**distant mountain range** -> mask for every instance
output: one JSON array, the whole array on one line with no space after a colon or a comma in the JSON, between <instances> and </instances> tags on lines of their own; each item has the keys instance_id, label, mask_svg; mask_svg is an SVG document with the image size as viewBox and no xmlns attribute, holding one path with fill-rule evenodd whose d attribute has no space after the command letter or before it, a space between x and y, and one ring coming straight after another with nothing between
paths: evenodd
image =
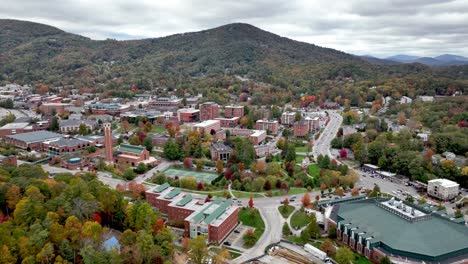
<instances>
[{"instance_id":1,"label":"distant mountain range","mask_svg":"<svg viewBox=\"0 0 468 264\"><path fill-rule=\"evenodd\" d=\"M434 57L421 57L402 54L385 58L384 60L388 61L392 61L402 63L419 63L431 66L438 66L461 65L468 65L468 58L461 56L449 54L445 54Z\"/></svg>"},{"instance_id":2,"label":"distant mountain range","mask_svg":"<svg viewBox=\"0 0 468 264\"><path fill-rule=\"evenodd\" d=\"M25 21L0 19L0 82L21 82L34 84L71 85L86 87L105 84L114 85L145 83L141 86L186 87L197 84L203 87L209 87L211 82L218 85L219 81L236 76L241 76L250 80L273 84L281 87L296 86L301 83L313 84L342 77L363 80L410 76L449 76L453 79L460 78L468 78L468 65L432 68L418 63L403 63L399 61L357 56L339 51L289 39L260 29L249 24L235 23L196 32L177 34L165 37L136 40L120 41L110 39L98 41L74 34L46 25ZM450 55L443 55L432 59L442 62L435 65L458 65L468 59ZM461 67L454 70L450 67Z\"/></svg>"}]
</instances>

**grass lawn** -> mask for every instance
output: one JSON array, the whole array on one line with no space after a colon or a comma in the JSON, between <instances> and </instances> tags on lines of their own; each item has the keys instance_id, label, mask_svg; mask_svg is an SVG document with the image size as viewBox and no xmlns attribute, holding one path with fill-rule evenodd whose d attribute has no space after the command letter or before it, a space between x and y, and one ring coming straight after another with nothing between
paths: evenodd
<instances>
[{"instance_id":1,"label":"grass lawn","mask_svg":"<svg viewBox=\"0 0 468 264\"><path fill-rule=\"evenodd\" d=\"M152 128L151 132L154 133L160 134L165 132L166 131L165 127L161 126L152 126Z\"/></svg>"},{"instance_id":2,"label":"grass lawn","mask_svg":"<svg viewBox=\"0 0 468 264\"><path fill-rule=\"evenodd\" d=\"M210 182L219 176L216 173L203 171L199 171L184 169L180 169L172 168L172 167L164 171L165 175L172 178L174 178L177 176L180 180L180 178L191 177L195 177L196 181L201 182L212 183Z\"/></svg>"},{"instance_id":3,"label":"grass lawn","mask_svg":"<svg viewBox=\"0 0 468 264\"><path fill-rule=\"evenodd\" d=\"M295 149L296 153L299 152L307 152L307 147L305 146L301 146L303 147L296 147Z\"/></svg>"},{"instance_id":4,"label":"grass lawn","mask_svg":"<svg viewBox=\"0 0 468 264\"><path fill-rule=\"evenodd\" d=\"M305 157L305 156L296 155L296 159L295 160L297 164L303 163L302 162Z\"/></svg>"},{"instance_id":5,"label":"grass lawn","mask_svg":"<svg viewBox=\"0 0 468 264\"><path fill-rule=\"evenodd\" d=\"M282 216L286 219L288 218L290 214L294 211L294 206L288 205L289 206L282 205L278 207L278 209Z\"/></svg>"},{"instance_id":6,"label":"grass lawn","mask_svg":"<svg viewBox=\"0 0 468 264\"><path fill-rule=\"evenodd\" d=\"M308 192L306 188L296 188L292 187L294 188L290 188L288 192L289 195L300 194Z\"/></svg>"},{"instance_id":7,"label":"grass lawn","mask_svg":"<svg viewBox=\"0 0 468 264\"><path fill-rule=\"evenodd\" d=\"M233 195L238 198L251 198L249 197L257 198L261 198L265 197L264 195L260 193L256 193L244 192L232 190Z\"/></svg>"},{"instance_id":8,"label":"grass lawn","mask_svg":"<svg viewBox=\"0 0 468 264\"><path fill-rule=\"evenodd\" d=\"M314 177L319 177L320 171L320 167L316 164L311 164L310 166L309 164L308 170L309 174L313 177L316 178Z\"/></svg>"},{"instance_id":9,"label":"grass lawn","mask_svg":"<svg viewBox=\"0 0 468 264\"><path fill-rule=\"evenodd\" d=\"M302 237L294 236L289 236L288 235L287 240L294 243L302 244L304 243L302 239L300 238Z\"/></svg>"},{"instance_id":10,"label":"grass lawn","mask_svg":"<svg viewBox=\"0 0 468 264\"><path fill-rule=\"evenodd\" d=\"M310 218L305 212L301 211L298 211L294 213L291 218L291 222L290 223L292 228L297 227L301 228L307 225L311 220Z\"/></svg>"},{"instance_id":11,"label":"grass lawn","mask_svg":"<svg viewBox=\"0 0 468 264\"><path fill-rule=\"evenodd\" d=\"M264 231L265 227L264 221L263 220L258 210L256 209L247 208L243 208L239 211L238 215L239 221L241 221L244 225L249 226L255 228L255 233L257 240L260 238Z\"/></svg>"},{"instance_id":12,"label":"grass lawn","mask_svg":"<svg viewBox=\"0 0 468 264\"><path fill-rule=\"evenodd\" d=\"M355 264L371 264L372 262L368 259L355 253L355 260L352 262Z\"/></svg>"},{"instance_id":13,"label":"grass lawn","mask_svg":"<svg viewBox=\"0 0 468 264\"><path fill-rule=\"evenodd\" d=\"M234 259L240 256L241 254L235 251L229 251L231 255L231 259Z\"/></svg>"}]
</instances>

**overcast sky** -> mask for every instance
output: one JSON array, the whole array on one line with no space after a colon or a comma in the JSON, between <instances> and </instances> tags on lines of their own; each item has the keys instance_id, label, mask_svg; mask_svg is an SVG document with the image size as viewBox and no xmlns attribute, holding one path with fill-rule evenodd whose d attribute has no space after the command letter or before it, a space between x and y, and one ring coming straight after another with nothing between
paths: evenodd
<instances>
[{"instance_id":1,"label":"overcast sky","mask_svg":"<svg viewBox=\"0 0 468 264\"><path fill-rule=\"evenodd\" d=\"M447 53L468 56L468 0L445 1L441 0L215 0L19 0L0 0L0 18L9 18L33 21L52 25L61 29L95 39L113 38L118 39L134 39L165 36L172 34L206 29L234 22L244 22L289 38L360 55L371 55L382 57L398 54L406 54L424 56L431 56Z\"/></svg>"}]
</instances>

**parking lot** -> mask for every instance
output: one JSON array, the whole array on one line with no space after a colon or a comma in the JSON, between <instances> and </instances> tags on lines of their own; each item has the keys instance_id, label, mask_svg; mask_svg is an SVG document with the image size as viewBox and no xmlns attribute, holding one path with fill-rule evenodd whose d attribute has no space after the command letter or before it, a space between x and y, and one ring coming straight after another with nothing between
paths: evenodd
<instances>
[{"instance_id":1,"label":"parking lot","mask_svg":"<svg viewBox=\"0 0 468 264\"><path fill-rule=\"evenodd\" d=\"M244 250L242 246L244 242L242 238L245 233L245 232L252 227L245 226L241 224L240 224L227 236L228 237L224 240L223 245L234 248L240 250Z\"/></svg>"}]
</instances>

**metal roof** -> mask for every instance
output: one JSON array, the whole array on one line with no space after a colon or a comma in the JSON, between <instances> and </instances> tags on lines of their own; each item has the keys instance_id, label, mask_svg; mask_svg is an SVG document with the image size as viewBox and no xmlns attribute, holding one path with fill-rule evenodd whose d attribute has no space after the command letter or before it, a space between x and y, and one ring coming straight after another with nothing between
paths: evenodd
<instances>
[{"instance_id":1,"label":"metal roof","mask_svg":"<svg viewBox=\"0 0 468 264\"><path fill-rule=\"evenodd\" d=\"M339 219L357 226L368 235L373 236L376 241L378 240L392 249L417 254L434 257L439 256L468 248L468 229L464 226L447 220L435 215L431 218L425 220L414 222L408 221L397 215L377 206L375 198L359 201L340 204L339 210L337 214Z\"/></svg>"},{"instance_id":2,"label":"metal roof","mask_svg":"<svg viewBox=\"0 0 468 264\"><path fill-rule=\"evenodd\" d=\"M176 204L178 206L184 206L192 200L192 196L193 195L189 194L187 195Z\"/></svg>"},{"instance_id":3,"label":"metal roof","mask_svg":"<svg viewBox=\"0 0 468 264\"><path fill-rule=\"evenodd\" d=\"M37 131L12 135L4 136L6 137L14 139L19 141L23 141L27 143L41 142L44 141L61 138L63 136L60 134L43 130L39 131Z\"/></svg>"},{"instance_id":4,"label":"metal roof","mask_svg":"<svg viewBox=\"0 0 468 264\"><path fill-rule=\"evenodd\" d=\"M206 224L210 224L212 221L216 219L224 213L231 203L231 199L227 199L227 200L214 210L211 214L206 217L204 221Z\"/></svg>"},{"instance_id":5,"label":"metal roof","mask_svg":"<svg viewBox=\"0 0 468 264\"><path fill-rule=\"evenodd\" d=\"M119 151L127 152L140 153L144 151L145 149L144 147L136 146L125 144L120 144L119 149Z\"/></svg>"},{"instance_id":6,"label":"metal roof","mask_svg":"<svg viewBox=\"0 0 468 264\"><path fill-rule=\"evenodd\" d=\"M171 186L167 183L164 183L164 184L157 186L154 190L154 192L159 193L163 191L169 187Z\"/></svg>"},{"instance_id":7,"label":"metal roof","mask_svg":"<svg viewBox=\"0 0 468 264\"><path fill-rule=\"evenodd\" d=\"M177 188L174 189L165 196L164 198L168 199L172 199L173 198L179 194L181 193L181 189Z\"/></svg>"}]
</instances>

